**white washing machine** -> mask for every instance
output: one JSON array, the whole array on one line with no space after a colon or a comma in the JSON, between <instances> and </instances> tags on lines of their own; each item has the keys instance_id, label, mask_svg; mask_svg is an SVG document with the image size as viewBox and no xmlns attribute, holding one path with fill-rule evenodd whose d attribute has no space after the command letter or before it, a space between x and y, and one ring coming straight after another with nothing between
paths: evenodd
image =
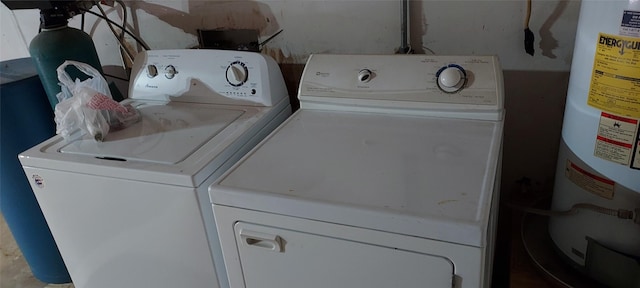
<instances>
[{"instance_id":1,"label":"white washing machine","mask_svg":"<svg viewBox=\"0 0 640 288\"><path fill-rule=\"evenodd\" d=\"M503 79L497 57L469 56L380 55L313 55L307 62L299 89L300 109L209 187L210 195L231 286L237 288L318 287L489 287L496 223L503 121Z\"/></svg>"},{"instance_id":2,"label":"white washing machine","mask_svg":"<svg viewBox=\"0 0 640 288\"><path fill-rule=\"evenodd\" d=\"M127 102L138 108L142 116L141 121L126 129L109 133L102 143L86 137L67 142L61 136L56 136L19 155L20 160L74 283L79 288L148 287L229 287L225 271L208 194L208 186L236 161L288 117L291 110L282 74L274 60L258 53L209 50L155 50L137 55L134 65Z\"/></svg>"}]
</instances>

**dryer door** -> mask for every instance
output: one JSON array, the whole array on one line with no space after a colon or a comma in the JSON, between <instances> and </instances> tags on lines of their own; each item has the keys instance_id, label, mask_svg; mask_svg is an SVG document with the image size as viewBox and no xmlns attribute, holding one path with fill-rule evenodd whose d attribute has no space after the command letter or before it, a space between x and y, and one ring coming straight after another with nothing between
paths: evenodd
<instances>
[{"instance_id":1,"label":"dryer door","mask_svg":"<svg viewBox=\"0 0 640 288\"><path fill-rule=\"evenodd\" d=\"M454 272L453 263L443 257L365 243L366 239L361 242L337 238L327 235L320 235L241 222L236 222L234 227L236 241L246 288L266 288L299 287L311 288L342 287L452 287Z\"/></svg>"}]
</instances>

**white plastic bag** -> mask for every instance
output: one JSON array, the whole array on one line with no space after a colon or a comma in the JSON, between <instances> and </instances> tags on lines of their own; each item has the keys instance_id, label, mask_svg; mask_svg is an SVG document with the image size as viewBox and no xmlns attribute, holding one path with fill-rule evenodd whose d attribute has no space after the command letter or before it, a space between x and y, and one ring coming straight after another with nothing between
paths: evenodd
<instances>
[{"instance_id":1,"label":"white plastic bag","mask_svg":"<svg viewBox=\"0 0 640 288\"><path fill-rule=\"evenodd\" d=\"M97 141L103 141L109 131L125 128L140 120L140 114L135 108L129 105L123 105L113 100L107 83L100 73L90 65L80 62L67 60L56 69L61 88L61 92L57 96L59 102L55 107L56 133L61 135L68 140L74 135L81 136L87 133ZM90 77L82 82L78 79L72 80L65 70L71 64ZM74 134L79 129L84 133Z\"/></svg>"}]
</instances>

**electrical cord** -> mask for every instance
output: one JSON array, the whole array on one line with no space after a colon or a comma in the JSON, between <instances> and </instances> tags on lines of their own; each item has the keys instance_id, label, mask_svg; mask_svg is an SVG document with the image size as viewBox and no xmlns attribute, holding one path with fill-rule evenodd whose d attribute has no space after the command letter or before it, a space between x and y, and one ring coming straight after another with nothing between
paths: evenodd
<instances>
[{"instance_id":1,"label":"electrical cord","mask_svg":"<svg viewBox=\"0 0 640 288\"><path fill-rule=\"evenodd\" d=\"M636 221L640 216L636 214L638 210L637 208L635 214L634 211L623 209L612 209L588 203L579 203L575 204L568 210L562 211L558 211L539 209L527 207L522 206L511 203L505 203L508 207L528 213L544 216L567 216L576 214L580 210L588 210L599 213L611 216L614 216L621 219L629 219ZM635 216L636 220L634 220Z\"/></svg>"},{"instance_id":2,"label":"electrical cord","mask_svg":"<svg viewBox=\"0 0 640 288\"><path fill-rule=\"evenodd\" d=\"M103 16L95 12L91 11L87 9L82 9L83 12L89 13L106 21L115 26L119 28L123 31L130 36L139 44L146 50L151 50L147 44L141 39L129 31L124 27L110 19Z\"/></svg>"},{"instance_id":3,"label":"electrical cord","mask_svg":"<svg viewBox=\"0 0 640 288\"><path fill-rule=\"evenodd\" d=\"M529 28L529 25L531 16L531 12L532 0L527 0L527 5L526 16L524 24L525 24L525 28Z\"/></svg>"},{"instance_id":4,"label":"electrical cord","mask_svg":"<svg viewBox=\"0 0 640 288\"><path fill-rule=\"evenodd\" d=\"M123 16L122 27L126 27L127 19L128 15L127 14L127 9L125 3L121 0L115 0L115 2L119 4L121 7L123 11ZM121 29L121 32L119 37L120 41L124 41L124 38L125 34L124 29Z\"/></svg>"},{"instance_id":5,"label":"electrical cord","mask_svg":"<svg viewBox=\"0 0 640 288\"><path fill-rule=\"evenodd\" d=\"M112 31L117 40L120 44L121 56L124 63L124 66L128 68L134 61L135 54L132 50L127 44L124 37L125 35L124 29L120 29L120 34L117 36L111 24L109 24ZM121 27L126 28L127 26L127 18L128 20L127 10L126 6L122 0L114 0L114 2L118 4L121 8L123 14ZM100 9L103 15L107 17L106 12ZM96 5L100 6L100 2L97 2ZM123 58L127 57L129 61L127 61Z\"/></svg>"},{"instance_id":6,"label":"electrical cord","mask_svg":"<svg viewBox=\"0 0 640 288\"><path fill-rule=\"evenodd\" d=\"M122 77L116 76L111 74L103 73L103 75L108 77L124 81L128 81L130 80Z\"/></svg>"},{"instance_id":7,"label":"electrical cord","mask_svg":"<svg viewBox=\"0 0 640 288\"><path fill-rule=\"evenodd\" d=\"M408 45L407 48L406 54L413 54L414 52L414 51L411 46L412 45Z\"/></svg>"},{"instance_id":8,"label":"electrical cord","mask_svg":"<svg viewBox=\"0 0 640 288\"><path fill-rule=\"evenodd\" d=\"M18 22L17 18L14 12L14 10L10 10L10 12L12 16L13 23L17 29L20 35L20 38L25 46L28 51L29 46L29 42L27 42L21 27ZM41 28L39 28L38 33L40 32Z\"/></svg>"},{"instance_id":9,"label":"electrical cord","mask_svg":"<svg viewBox=\"0 0 640 288\"><path fill-rule=\"evenodd\" d=\"M125 52L125 53L130 60L132 63L133 61L135 56L133 54L126 46L123 41L119 38L118 34L113 27L113 25L109 22L107 22L108 26L113 34L117 39L120 45L121 51ZM100 4L99 3L96 5L101 12L104 20L108 18L106 13Z\"/></svg>"},{"instance_id":10,"label":"electrical cord","mask_svg":"<svg viewBox=\"0 0 640 288\"><path fill-rule=\"evenodd\" d=\"M535 37L532 31L530 30L529 25L530 20L531 16L531 12L532 0L527 0L527 7L526 16L524 24L525 27L524 32L524 40L525 52L530 55L533 56L535 51L534 47L534 43Z\"/></svg>"},{"instance_id":11,"label":"electrical cord","mask_svg":"<svg viewBox=\"0 0 640 288\"><path fill-rule=\"evenodd\" d=\"M258 44L260 48L261 51L263 49L261 48L281 33L283 32L283 29L281 29L273 35L268 38L262 42Z\"/></svg>"}]
</instances>

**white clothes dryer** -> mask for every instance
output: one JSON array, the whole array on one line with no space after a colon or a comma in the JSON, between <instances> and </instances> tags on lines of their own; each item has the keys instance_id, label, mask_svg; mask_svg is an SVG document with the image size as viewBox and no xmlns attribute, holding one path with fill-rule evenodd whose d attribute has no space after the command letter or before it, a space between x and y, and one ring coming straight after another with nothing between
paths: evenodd
<instances>
[{"instance_id":1,"label":"white clothes dryer","mask_svg":"<svg viewBox=\"0 0 640 288\"><path fill-rule=\"evenodd\" d=\"M291 110L282 74L274 60L258 53L214 50L153 50L140 53L135 59L127 102L140 110L142 117L141 121L125 129L109 133L103 142L97 142L87 136L71 141L56 136L19 155L20 160L76 288L151 287L229 287L207 190L211 183L291 114Z\"/></svg>"},{"instance_id":2,"label":"white clothes dryer","mask_svg":"<svg viewBox=\"0 0 640 288\"><path fill-rule=\"evenodd\" d=\"M300 109L210 186L210 195L231 286L248 288L307 287L489 287L496 223L503 128L503 85L502 70L496 57L482 56L384 55L312 55L306 64L299 89Z\"/></svg>"}]
</instances>

